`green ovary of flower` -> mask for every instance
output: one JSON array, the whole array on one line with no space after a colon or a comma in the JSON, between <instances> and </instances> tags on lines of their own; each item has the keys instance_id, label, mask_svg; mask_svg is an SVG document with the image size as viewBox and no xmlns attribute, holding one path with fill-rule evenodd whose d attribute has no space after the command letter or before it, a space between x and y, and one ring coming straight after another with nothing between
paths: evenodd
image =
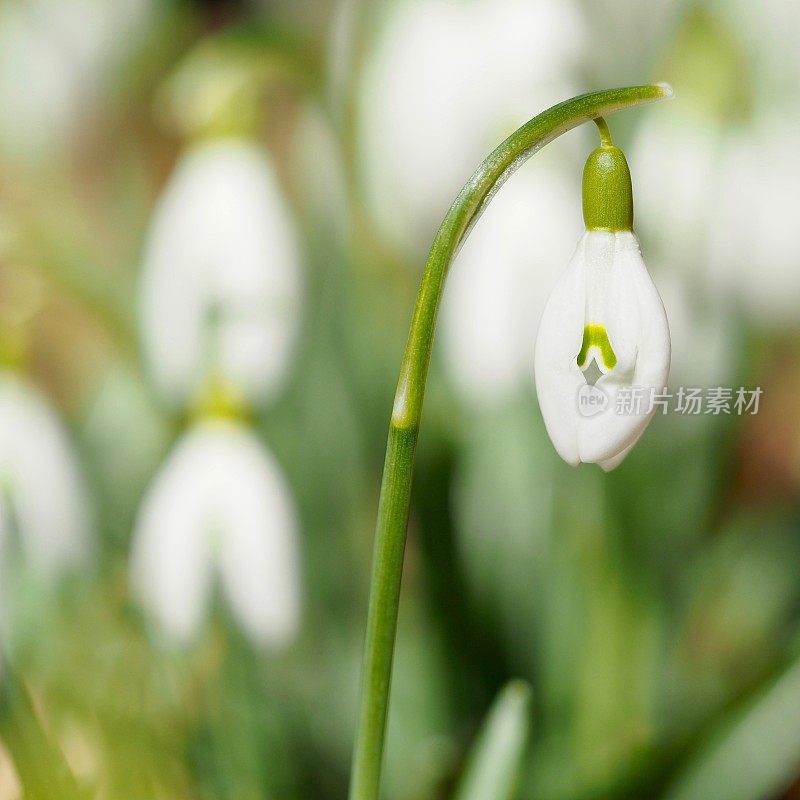
<instances>
[{"instance_id":1,"label":"green ovary of flower","mask_svg":"<svg viewBox=\"0 0 800 800\"><path fill-rule=\"evenodd\" d=\"M578 367L583 370L587 365L587 361L590 351L594 348L600 355L604 369L609 372L617 365L617 358L609 339L605 326L598 323L585 324L581 348L577 358Z\"/></svg>"}]
</instances>

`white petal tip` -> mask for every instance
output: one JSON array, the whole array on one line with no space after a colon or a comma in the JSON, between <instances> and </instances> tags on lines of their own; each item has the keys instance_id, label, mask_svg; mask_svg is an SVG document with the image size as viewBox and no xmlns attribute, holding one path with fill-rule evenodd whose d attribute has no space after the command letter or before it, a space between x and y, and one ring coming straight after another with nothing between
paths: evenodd
<instances>
[{"instance_id":1,"label":"white petal tip","mask_svg":"<svg viewBox=\"0 0 800 800\"><path fill-rule=\"evenodd\" d=\"M672 87L669 83L665 82L656 82L654 85L659 87L662 91L662 95L664 99L670 99L674 97L674 91Z\"/></svg>"},{"instance_id":2,"label":"white petal tip","mask_svg":"<svg viewBox=\"0 0 800 800\"><path fill-rule=\"evenodd\" d=\"M579 456L571 453L566 455L560 450L556 449L558 454L565 463L574 468L579 466L582 463Z\"/></svg>"}]
</instances>

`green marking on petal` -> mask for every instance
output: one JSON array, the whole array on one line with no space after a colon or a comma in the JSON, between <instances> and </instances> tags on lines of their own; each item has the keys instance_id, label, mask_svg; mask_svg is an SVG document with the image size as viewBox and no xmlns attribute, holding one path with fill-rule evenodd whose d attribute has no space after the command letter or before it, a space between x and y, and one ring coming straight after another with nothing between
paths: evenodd
<instances>
[{"instance_id":1,"label":"green marking on petal","mask_svg":"<svg viewBox=\"0 0 800 800\"><path fill-rule=\"evenodd\" d=\"M577 365L582 369L586 368L589 352L593 348L599 351L605 370L610 371L616 366L617 358L609 339L605 326L598 323L585 324L581 348L577 358Z\"/></svg>"}]
</instances>

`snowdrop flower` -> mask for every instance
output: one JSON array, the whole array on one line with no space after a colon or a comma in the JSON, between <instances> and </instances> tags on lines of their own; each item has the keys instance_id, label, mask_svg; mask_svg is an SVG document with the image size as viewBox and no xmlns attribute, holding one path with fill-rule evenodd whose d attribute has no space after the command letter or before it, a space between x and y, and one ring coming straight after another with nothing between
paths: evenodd
<instances>
[{"instance_id":1,"label":"snowdrop flower","mask_svg":"<svg viewBox=\"0 0 800 800\"><path fill-rule=\"evenodd\" d=\"M300 302L300 256L296 232L270 160L263 149L243 138L214 139L194 146L183 156L156 210L145 248L141 308L143 347L153 379L164 399L179 408L196 399L213 376L237 388L251 404L259 403L273 396L283 385L297 333Z\"/></svg>"},{"instance_id":2,"label":"snowdrop flower","mask_svg":"<svg viewBox=\"0 0 800 800\"><path fill-rule=\"evenodd\" d=\"M55 412L36 389L12 372L2 371L0 375L0 503L3 507L0 516L0 556L6 555L13 540L26 564L45 577L52 577L85 563L91 551L90 520L88 496L73 447Z\"/></svg>"},{"instance_id":3,"label":"snowdrop flower","mask_svg":"<svg viewBox=\"0 0 800 800\"><path fill-rule=\"evenodd\" d=\"M446 0L400 0L391 4L385 24L367 66L360 89L359 120L366 200L378 224L397 244L411 250L426 248L453 198L454 188L462 185L494 142L526 120L532 107L546 107L574 91L585 38L581 15L571 0L467 0L457 3Z\"/></svg>"},{"instance_id":4,"label":"snowdrop flower","mask_svg":"<svg viewBox=\"0 0 800 800\"><path fill-rule=\"evenodd\" d=\"M232 615L255 645L266 649L288 645L298 632L300 613L300 584L297 546L298 524L288 486L276 462L250 430L238 422L213 417L197 424L182 437L148 489L136 521L132 562L132 584L145 609L156 619L167 639L185 645L195 638L208 611L215 576L219 581Z\"/></svg>"},{"instance_id":5,"label":"snowdrop flower","mask_svg":"<svg viewBox=\"0 0 800 800\"><path fill-rule=\"evenodd\" d=\"M0 148L12 157L38 161L57 151L73 138L105 88L109 75L143 33L154 6L151 0L8 0L0 5L0 104L4 110L0 126Z\"/></svg>"},{"instance_id":6,"label":"snowdrop flower","mask_svg":"<svg viewBox=\"0 0 800 800\"><path fill-rule=\"evenodd\" d=\"M586 229L566 270L550 296L540 324L535 353L535 380L541 410L551 440L559 454L570 464L597 463L606 471L615 468L625 457L646 428L652 414L647 412L647 392L664 390L670 364L670 335L663 304L644 264L636 236L632 230L633 210L630 174L623 152L611 144L604 123L600 122L603 145L590 155L584 172L583 193ZM645 396L642 408L620 408L626 395L643 392Z\"/></svg>"}]
</instances>

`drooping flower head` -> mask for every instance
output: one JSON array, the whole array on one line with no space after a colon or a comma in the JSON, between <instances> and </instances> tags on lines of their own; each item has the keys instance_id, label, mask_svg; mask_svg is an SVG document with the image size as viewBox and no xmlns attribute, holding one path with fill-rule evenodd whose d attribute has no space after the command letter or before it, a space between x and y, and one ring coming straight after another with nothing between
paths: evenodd
<instances>
[{"instance_id":1,"label":"drooping flower head","mask_svg":"<svg viewBox=\"0 0 800 800\"><path fill-rule=\"evenodd\" d=\"M142 502L135 527L132 563L134 590L146 610L155 619L166 641L186 645L196 638L208 613L213 587L218 583L232 615L254 644L265 649L287 645L296 636L300 622L300 591L297 518L290 491L278 464L252 431L234 419L210 418L195 425L184 434L153 481Z\"/></svg>"},{"instance_id":2,"label":"drooping flower head","mask_svg":"<svg viewBox=\"0 0 800 800\"><path fill-rule=\"evenodd\" d=\"M88 495L73 446L56 414L42 395L32 386L13 372L0 370L0 562L14 544L28 566L45 577L52 577L85 563L91 552L90 515Z\"/></svg>"},{"instance_id":3,"label":"drooping flower head","mask_svg":"<svg viewBox=\"0 0 800 800\"><path fill-rule=\"evenodd\" d=\"M274 396L284 384L299 326L301 273L298 237L268 154L261 147L241 136L209 140L193 146L181 159L156 210L145 248L142 289L142 336L147 362L156 387L167 401L180 408L198 399L211 379L218 377L239 390L250 404L259 404Z\"/></svg>"},{"instance_id":4,"label":"drooping flower head","mask_svg":"<svg viewBox=\"0 0 800 800\"><path fill-rule=\"evenodd\" d=\"M663 304L645 266L634 230L631 179L624 153L612 144L604 123L600 123L604 143L590 155L584 171L583 188L585 231L567 268L550 296L539 328L535 358L536 387L543 418L556 450L569 464L597 463L607 471L621 463L643 432L652 417L651 393L662 392L670 369L670 335Z\"/></svg>"}]
</instances>

